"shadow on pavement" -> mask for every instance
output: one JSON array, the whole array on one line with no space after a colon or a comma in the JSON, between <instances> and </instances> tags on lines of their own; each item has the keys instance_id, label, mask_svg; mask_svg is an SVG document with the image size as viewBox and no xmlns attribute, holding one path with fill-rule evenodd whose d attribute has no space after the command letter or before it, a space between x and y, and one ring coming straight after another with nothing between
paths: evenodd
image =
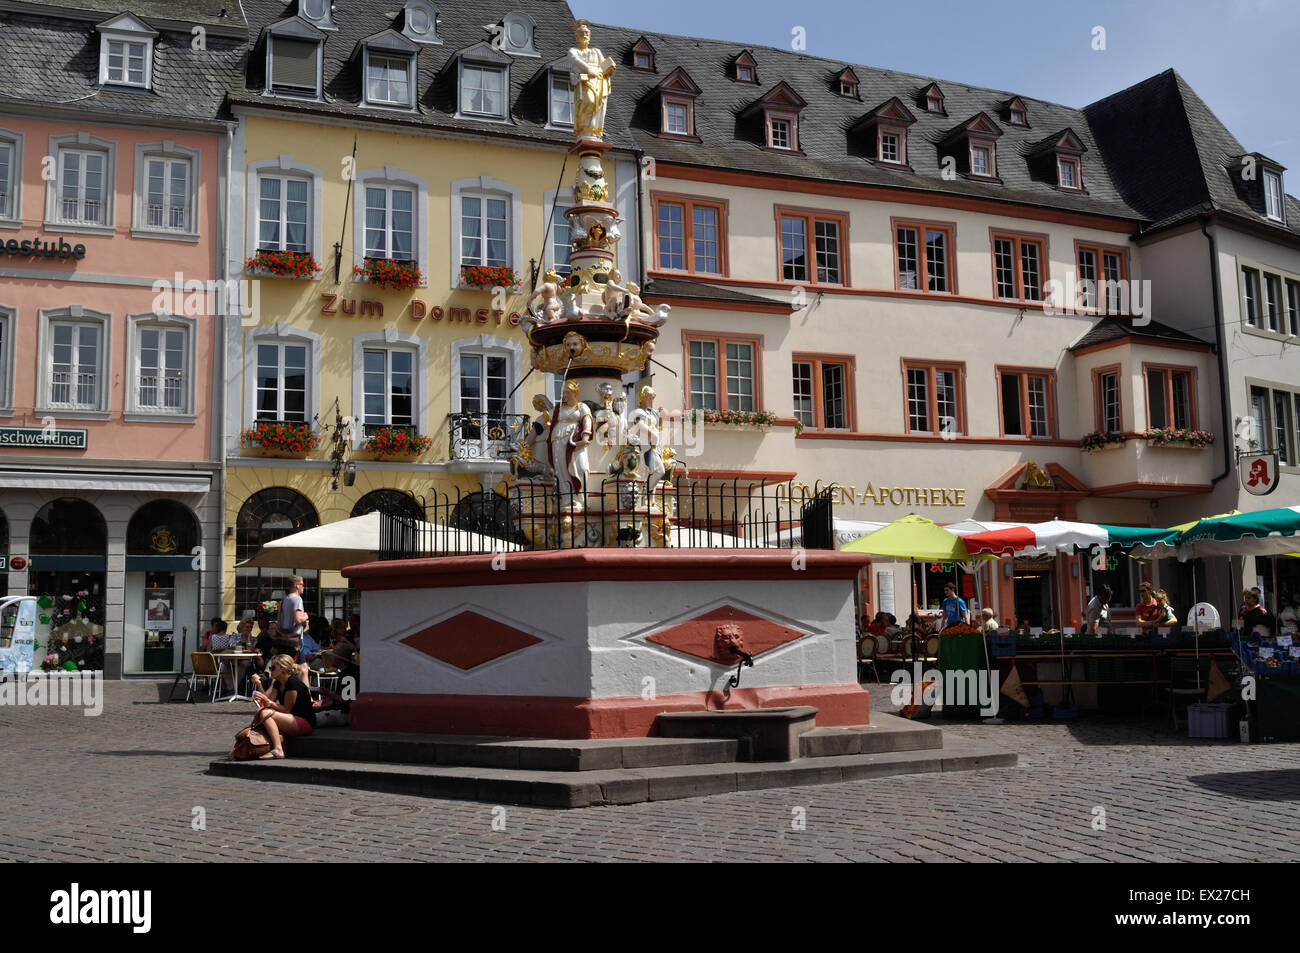
<instances>
[{"instance_id":1,"label":"shadow on pavement","mask_svg":"<svg viewBox=\"0 0 1300 953\"><path fill-rule=\"evenodd\" d=\"M1205 789L1226 796L1257 801L1300 801L1300 769L1280 769L1264 771L1228 772L1189 776L1189 781Z\"/></svg>"}]
</instances>

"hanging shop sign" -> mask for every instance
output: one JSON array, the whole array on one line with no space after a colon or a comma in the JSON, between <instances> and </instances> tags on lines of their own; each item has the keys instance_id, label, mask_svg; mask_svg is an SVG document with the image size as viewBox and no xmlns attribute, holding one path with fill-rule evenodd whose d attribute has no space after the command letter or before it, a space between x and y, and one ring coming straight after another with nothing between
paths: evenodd
<instances>
[{"instance_id":1,"label":"hanging shop sign","mask_svg":"<svg viewBox=\"0 0 1300 953\"><path fill-rule=\"evenodd\" d=\"M29 240L11 239L0 243L0 250L9 256L33 258L84 259L87 248L82 244L70 244L60 236L57 241L44 241L34 238Z\"/></svg>"},{"instance_id":2,"label":"hanging shop sign","mask_svg":"<svg viewBox=\"0 0 1300 953\"><path fill-rule=\"evenodd\" d=\"M0 573L12 569L16 571L22 571L28 566L28 562L26 558L20 555L0 555Z\"/></svg>"},{"instance_id":3,"label":"hanging shop sign","mask_svg":"<svg viewBox=\"0 0 1300 953\"><path fill-rule=\"evenodd\" d=\"M88 430L84 429L64 429L40 427L0 427L0 447L36 448L49 449L86 449Z\"/></svg>"},{"instance_id":4,"label":"hanging shop sign","mask_svg":"<svg viewBox=\"0 0 1300 953\"><path fill-rule=\"evenodd\" d=\"M1263 496L1270 494L1276 489L1280 479L1279 461L1277 452L1245 455L1238 458L1238 467L1243 488L1252 495Z\"/></svg>"},{"instance_id":5,"label":"hanging shop sign","mask_svg":"<svg viewBox=\"0 0 1300 953\"><path fill-rule=\"evenodd\" d=\"M150 548L156 553L164 555L171 555L177 551L178 545L176 533L168 526L158 526L152 530L150 537Z\"/></svg>"}]
</instances>

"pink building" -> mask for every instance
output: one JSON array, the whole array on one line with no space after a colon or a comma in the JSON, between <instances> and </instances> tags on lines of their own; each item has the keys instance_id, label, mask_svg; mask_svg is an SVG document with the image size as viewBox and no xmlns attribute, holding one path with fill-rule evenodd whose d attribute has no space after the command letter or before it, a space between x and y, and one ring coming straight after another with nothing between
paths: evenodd
<instances>
[{"instance_id":1,"label":"pink building","mask_svg":"<svg viewBox=\"0 0 1300 953\"><path fill-rule=\"evenodd\" d=\"M222 371L219 338L223 294L172 294L178 276L192 288L219 288L225 266L223 206L230 126L218 118L245 40L242 24L199 11L199 4L169 3L167 17L142 19L93 1L53 18L9 11L0 13L0 59L16 62L6 44L50 44L64 70L25 78L10 70L0 84L6 104L0 110L0 554L7 556L0 592L42 595L41 657L67 640L67 654L110 675L174 671L180 664L182 627L188 628L190 650L218 604L220 533L220 417L213 380Z\"/></svg>"}]
</instances>

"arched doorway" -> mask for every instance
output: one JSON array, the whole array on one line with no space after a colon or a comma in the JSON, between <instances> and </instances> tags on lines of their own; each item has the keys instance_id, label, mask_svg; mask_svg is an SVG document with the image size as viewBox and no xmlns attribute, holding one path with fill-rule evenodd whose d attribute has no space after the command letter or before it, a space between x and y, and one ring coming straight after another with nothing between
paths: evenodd
<instances>
[{"instance_id":1,"label":"arched doorway","mask_svg":"<svg viewBox=\"0 0 1300 953\"><path fill-rule=\"evenodd\" d=\"M513 542L526 542L526 538L514 521L509 500L495 492L481 491L469 494L461 499L453 509L448 519L448 524L454 527Z\"/></svg>"},{"instance_id":2,"label":"arched doorway","mask_svg":"<svg viewBox=\"0 0 1300 953\"><path fill-rule=\"evenodd\" d=\"M201 557L201 531L198 519L188 506L172 499L157 499L144 504L132 515L127 527L124 593L123 668L126 674L176 671L184 651L193 650L206 624L199 616Z\"/></svg>"},{"instance_id":3,"label":"arched doorway","mask_svg":"<svg viewBox=\"0 0 1300 953\"><path fill-rule=\"evenodd\" d=\"M29 548L33 567L29 574L29 594L37 596L41 606L36 637L41 646L38 656L54 655L58 667L84 670L103 669L107 555L107 527L103 516L95 506L85 500L70 497L50 501L38 511L31 524Z\"/></svg>"},{"instance_id":4,"label":"arched doorway","mask_svg":"<svg viewBox=\"0 0 1300 953\"><path fill-rule=\"evenodd\" d=\"M419 503L407 492L390 489L382 489L369 492L360 498L354 506L350 514L353 518L375 512L381 512L404 517L415 520L424 520L424 513Z\"/></svg>"},{"instance_id":5,"label":"arched doorway","mask_svg":"<svg viewBox=\"0 0 1300 953\"><path fill-rule=\"evenodd\" d=\"M256 492L245 501L238 514L236 524L236 564L250 558L266 543L320 525L316 510L306 497L289 488L275 487ZM293 574L301 575L305 580L304 605L309 613L319 613L318 571L310 568L288 567L284 568L236 568L235 613L237 619L251 613L260 614L259 606L283 598Z\"/></svg>"}]
</instances>

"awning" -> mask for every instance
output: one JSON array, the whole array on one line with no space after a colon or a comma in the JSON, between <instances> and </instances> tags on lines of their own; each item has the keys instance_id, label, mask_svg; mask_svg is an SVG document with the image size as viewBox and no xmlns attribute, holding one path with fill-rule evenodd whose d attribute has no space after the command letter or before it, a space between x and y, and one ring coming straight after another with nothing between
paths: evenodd
<instances>
[{"instance_id":1,"label":"awning","mask_svg":"<svg viewBox=\"0 0 1300 953\"><path fill-rule=\"evenodd\" d=\"M120 473L97 475L90 473L80 475L9 471L0 473L0 489L38 489L86 492L131 492L173 494L203 494L211 491L211 478L207 476L174 476L155 474L132 475Z\"/></svg>"}]
</instances>

